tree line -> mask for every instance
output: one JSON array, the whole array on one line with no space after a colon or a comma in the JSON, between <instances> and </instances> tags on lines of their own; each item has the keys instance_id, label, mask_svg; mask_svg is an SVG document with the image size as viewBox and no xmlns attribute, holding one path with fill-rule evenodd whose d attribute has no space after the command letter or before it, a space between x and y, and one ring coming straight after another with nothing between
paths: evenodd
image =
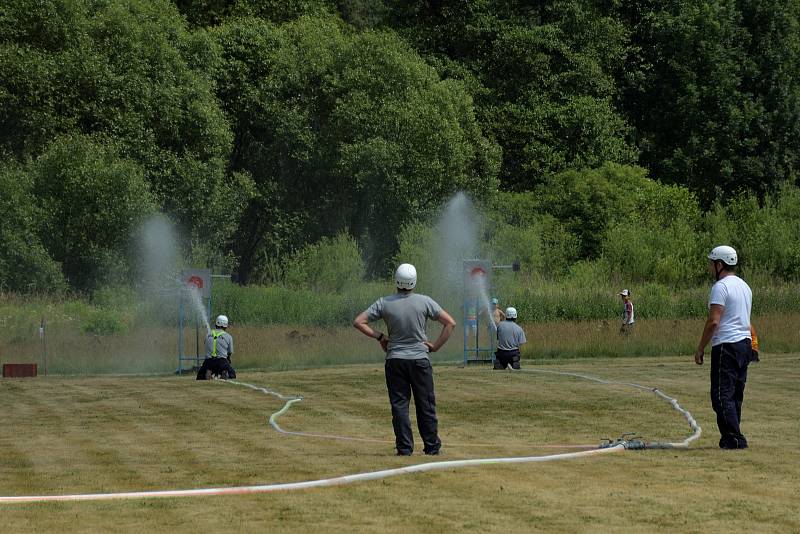
<instances>
[{"instance_id":1,"label":"tree line","mask_svg":"<svg viewBox=\"0 0 800 534\"><path fill-rule=\"evenodd\" d=\"M782 213L781 195L795 200L800 132L799 1L669 0L662 1L368 0L6 0L0 10L0 289L16 291L90 290L131 278L137 228L148 215L163 212L179 227L188 262L237 272L241 283L282 280L285 261L317 243L345 235L355 242L369 275L382 275L401 246L402 231L431 219L435 210L455 191L466 191L480 202L519 214L507 224L531 229L541 246L564 251L562 264L616 257L608 242L634 242L617 223L617 209L653 210L661 197L673 211L643 215L661 240L676 216L689 226L729 215L720 205ZM797 276L794 267L769 271L784 278ZM643 187L655 204L637 202ZM662 260L665 271L685 261Z\"/></svg>"}]
</instances>

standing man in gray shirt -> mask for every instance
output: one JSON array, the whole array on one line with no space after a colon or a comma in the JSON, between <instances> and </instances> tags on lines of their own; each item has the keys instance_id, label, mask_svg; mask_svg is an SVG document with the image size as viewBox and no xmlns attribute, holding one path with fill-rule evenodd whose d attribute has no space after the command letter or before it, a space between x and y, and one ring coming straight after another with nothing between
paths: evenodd
<instances>
[{"instance_id":1,"label":"standing man in gray shirt","mask_svg":"<svg viewBox=\"0 0 800 534\"><path fill-rule=\"evenodd\" d=\"M513 307L507 307L505 314L506 319L497 325L497 334L498 342L495 354L494 370L503 369L510 365L512 369L519 370L521 353L519 346L527 342L523 329L516 323L517 317L517 310Z\"/></svg>"},{"instance_id":2,"label":"standing man in gray shirt","mask_svg":"<svg viewBox=\"0 0 800 534\"><path fill-rule=\"evenodd\" d=\"M430 297L413 293L417 280L416 268L410 264L400 264L395 274L397 292L393 295L380 298L354 319L353 326L364 334L377 340L386 354L385 377L392 413L392 420L396 441L397 455L407 456L412 454L414 444L409 415L409 404L413 392L418 428L424 444L424 454L438 455L441 447L438 430L432 369L428 354L439 350L449 338L456 324L452 317ZM427 340L425 327L429 318L442 324L443 328L437 339L432 343ZM373 330L367 323L383 319L386 325L388 334Z\"/></svg>"}]
</instances>

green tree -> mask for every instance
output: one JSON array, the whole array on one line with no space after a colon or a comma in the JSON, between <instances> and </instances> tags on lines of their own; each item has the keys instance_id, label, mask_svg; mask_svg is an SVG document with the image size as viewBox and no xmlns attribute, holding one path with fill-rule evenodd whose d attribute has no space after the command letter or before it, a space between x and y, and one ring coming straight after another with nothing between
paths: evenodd
<instances>
[{"instance_id":1,"label":"green tree","mask_svg":"<svg viewBox=\"0 0 800 534\"><path fill-rule=\"evenodd\" d=\"M167 0L88 0L84 2L8 0L0 10L0 154L22 161L46 152L52 139L63 134L92 134L96 140L113 139L115 152L141 165L159 208L175 218L189 243L209 241L223 246L239 217L249 191L247 174L226 174L232 139L229 127L204 71L193 66L214 61L213 42L202 42L202 35L189 35L177 10Z\"/></svg>"},{"instance_id":2,"label":"green tree","mask_svg":"<svg viewBox=\"0 0 800 534\"><path fill-rule=\"evenodd\" d=\"M458 81L444 81L394 34L382 32L351 33L335 17L306 18L279 27L257 19L236 20L210 32L223 51L223 61L215 76L219 95L235 131L232 168L250 173L259 189L240 225L236 247L243 279L247 280L257 266L258 258L280 255L309 242L344 231L358 237L371 271L379 273L396 249L399 229L408 221L425 214L457 190L467 190L481 198L494 191L499 155L497 148L482 135L475 118L471 99Z\"/></svg>"},{"instance_id":3,"label":"green tree","mask_svg":"<svg viewBox=\"0 0 800 534\"><path fill-rule=\"evenodd\" d=\"M51 258L42 241L41 237L45 219L47 214L41 206L37 206L32 192L33 182L30 172L16 166L0 167L0 211L4 220L0 227L0 290L5 291L30 292L57 292L66 289L66 282L61 272L60 265Z\"/></svg>"},{"instance_id":4,"label":"green tree","mask_svg":"<svg viewBox=\"0 0 800 534\"><path fill-rule=\"evenodd\" d=\"M173 0L180 12L184 15L192 26L206 27L218 25L229 19L241 17L258 17L267 21L280 23L294 20L304 15L312 14L333 13L336 9L335 4L341 3L346 5L358 0L344 0L337 2L330 0L294 0L290 1L280 0Z\"/></svg>"},{"instance_id":5,"label":"green tree","mask_svg":"<svg viewBox=\"0 0 800 534\"><path fill-rule=\"evenodd\" d=\"M156 208L141 166L132 160L123 158L106 143L82 136L58 138L45 153L27 166L33 182L32 194L41 204L41 225L38 236L50 257L61 265L62 271L70 286L83 291L91 290L105 283L121 283L127 278L134 231L142 220Z\"/></svg>"},{"instance_id":6,"label":"green tree","mask_svg":"<svg viewBox=\"0 0 800 534\"><path fill-rule=\"evenodd\" d=\"M662 180L687 185L698 193L706 207L721 195L732 197L743 191L754 191L762 196L787 179L794 179L800 157L796 141L800 132L800 27L800 1L673 0L625 11L633 32L633 43L637 52L631 55L629 73L622 79L625 87L624 109L637 131L637 143L642 152L641 162Z\"/></svg>"},{"instance_id":7,"label":"green tree","mask_svg":"<svg viewBox=\"0 0 800 534\"><path fill-rule=\"evenodd\" d=\"M564 170L599 166L606 162L635 163L637 155L632 145L632 131L616 108L617 93L614 75L623 65L627 53L628 33L621 21L608 14L602 3L574 0L547 2L444 0L436 2L405 2L394 11L394 20L405 36L446 75L466 80L476 99L478 116L486 132L494 137L503 149L501 184L506 189L529 190L550 174Z\"/></svg>"}]
</instances>

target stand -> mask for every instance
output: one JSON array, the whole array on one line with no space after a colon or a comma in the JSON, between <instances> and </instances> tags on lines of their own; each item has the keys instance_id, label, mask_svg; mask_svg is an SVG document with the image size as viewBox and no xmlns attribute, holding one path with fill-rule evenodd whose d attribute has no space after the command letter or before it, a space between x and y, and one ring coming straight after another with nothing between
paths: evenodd
<instances>
[{"instance_id":1,"label":"target stand","mask_svg":"<svg viewBox=\"0 0 800 534\"><path fill-rule=\"evenodd\" d=\"M494 363L494 357L496 332L489 304L489 296L492 288L491 281L492 265L490 261L475 259L471 260L463 260L463 292L464 298L462 307L463 313L463 361L465 366L474 363Z\"/></svg>"},{"instance_id":2,"label":"target stand","mask_svg":"<svg viewBox=\"0 0 800 534\"><path fill-rule=\"evenodd\" d=\"M212 275L210 269L188 269L181 272L181 279L182 285L179 298L178 331L178 360L175 374L181 375L187 372L197 372L205 358L205 324L200 324L205 321L201 314L201 308L205 313L206 318L211 316L211 293ZM190 324L194 321L195 347L194 354L186 354L187 337L185 330ZM203 330L202 341L201 345L201 325Z\"/></svg>"}]
</instances>

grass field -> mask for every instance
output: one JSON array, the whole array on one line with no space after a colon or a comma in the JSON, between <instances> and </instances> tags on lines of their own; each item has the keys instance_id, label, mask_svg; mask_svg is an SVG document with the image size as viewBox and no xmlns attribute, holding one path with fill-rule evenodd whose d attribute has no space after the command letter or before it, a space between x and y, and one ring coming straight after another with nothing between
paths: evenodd
<instances>
[{"instance_id":1,"label":"grass field","mask_svg":"<svg viewBox=\"0 0 800 534\"><path fill-rule=\"evenodd\" d=\"M677 399L703 426L703 436L688 450L629 451L589 458L544 463L482 466L402 476L344 486L259 495L90 502L0 505L4 531L164 532L229 531L242 532L471 532L706 531L797 532L800 528L797 500L800 471L796 448L800 435L796 414L800 405L800 354L765 354L750 370L742 427L752 446L746 451L721 451L708 396L708 366L698 368L686 357L549 360L525 363L527 368L581 372L604 378L655 386ZM381 365L369 363L303 371L241 372L242 381L305 397L278 420L285 429L386 441L363 442L281 435L267 425L267 418L284 405L279 399L244 387L171 376L136 377L124 376L57 377L0 380L0 400L7 408L0 444L0 491L2 496L200 488L295 482L410 465L433 460L418 454L409 458L393 457L391 424ZM555 444L597 444L602 439L635 430L649 440L680 441L692 433L683 417L651 392L552 374L493 372L482 366L463 368L439 365L435 369L443 451L438 460L550 454L571 450L546 447Z\"/></svg>"}]
</instances>

